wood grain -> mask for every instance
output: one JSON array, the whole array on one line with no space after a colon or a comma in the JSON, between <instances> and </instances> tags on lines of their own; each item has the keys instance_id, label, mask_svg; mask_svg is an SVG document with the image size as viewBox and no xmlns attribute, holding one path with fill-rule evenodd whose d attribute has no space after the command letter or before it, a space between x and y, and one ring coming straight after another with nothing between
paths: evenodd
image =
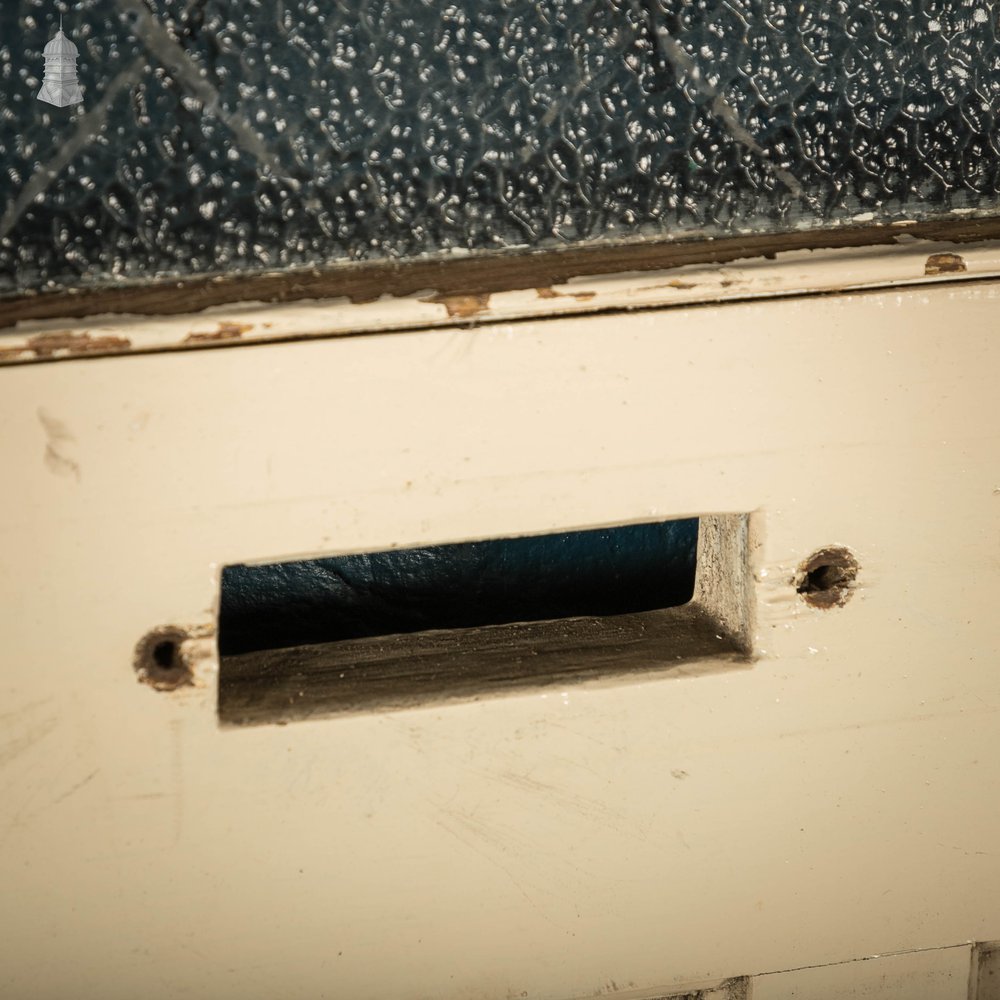
<instances>
[{"instance_id":1,"label":"wood grain","mask_svg":"<svg viewBox=\"0 0 1000 1000\"><path fill-rule=\"evenodd\" d=\"M221 658L218 713L223 724L243 725L286 722L349 712L393 709L460 699L476 699L504 692L652 670L671 671L701 659L708 670L750 660L740 639L720 630L719 619L694 602L680 607L618 616L575 618L461 629L437 630L251 652Z\"/></svg>"}]
</instances>

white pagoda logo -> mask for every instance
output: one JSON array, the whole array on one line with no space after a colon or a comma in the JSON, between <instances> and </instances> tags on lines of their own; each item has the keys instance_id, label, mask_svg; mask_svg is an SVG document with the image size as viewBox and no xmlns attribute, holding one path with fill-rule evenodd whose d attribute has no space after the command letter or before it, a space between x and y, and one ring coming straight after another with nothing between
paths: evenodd
<instances>
[{"instance_id":1,"label":"white pagoda logo","mask_svg":"<svg viewBox=\"0 0 1000 1000\"><path fill-rule=\"evenodd\" d=\"M76 64L78 53L77 46L63 33L61 17L59 32L44 47L45 67L43 85L37 96L38 100L60 107L76 104L83 101L82 89L78 81Z\"/></svg>"}]
</instances>

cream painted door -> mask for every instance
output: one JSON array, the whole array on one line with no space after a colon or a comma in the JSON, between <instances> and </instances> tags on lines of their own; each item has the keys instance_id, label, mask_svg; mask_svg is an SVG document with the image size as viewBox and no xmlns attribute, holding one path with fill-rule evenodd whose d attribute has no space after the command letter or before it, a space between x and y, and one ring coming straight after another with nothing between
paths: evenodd
<instances>
[{"instance_id":1,"label":"cream painted door","mask_svg":"<svg viewBox=\"0 0 1000 1000\"><path fill-rule=\"evenodd\" d=\"M70 360L0 369L2 700L0 708L0 883L3 887L0 992L4 997L301 997L573 1000L596 995L665 996L708 982L704 995L766 998L872 996L943 1000L968 996L973 942L1000 938L1000 672L1000 427L997 420L1000 285L985 281L792 299L566 317L212 350ZM402 711L245 728L219 726L214 633L220 570L224 564L549 531L706 513L753 513L753 662L715 671L670 672ZM856 589L843 607L813 608L795 591L795 572L813 551L842 545L860 564ZM179 627L198 683L169 693L136 682L134 648L153 628Z\"/></svg>"}]
</instances>

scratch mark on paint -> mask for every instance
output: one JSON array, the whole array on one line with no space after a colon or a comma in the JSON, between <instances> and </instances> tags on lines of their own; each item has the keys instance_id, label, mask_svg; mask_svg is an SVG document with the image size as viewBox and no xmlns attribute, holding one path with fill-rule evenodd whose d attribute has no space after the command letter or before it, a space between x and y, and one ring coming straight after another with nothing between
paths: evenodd
<instances>
[{"instance_id":1,"label":"scratch mark on paint","mask_svg":"<svg viewBox=\"0 0 1000 1000\"><path fill-rule=\"evenodd\" d=\"M85 786L99 773L99 769L96 769L59 796L49 805L53 807L59 804L74 794Z\"/></svg>"},{"instance_id":2,"label":"scratch mark on paint","mask_svg":"<svg viewBox=\"0 0 1000 1000\"><path fill-rule=\"evenodd\" d=\"M11 719L23 718L27 714L36 710L52 701L52 698L42 698L37 700L4 712L0 712L0 721Z\"/></svg>"},{"instance_id":3,"label":"scratch mark on paint","mask_svg":"<svg viewBox=\"0 0 1000 1000\"><path fill-rule=\"evenodd\" d=\"M584 732L568 726L560 722L550 719L546 719L545 723L546 727L552 727L562 729L567 732L578 738L587 740L599 746L612 749L618 754L622 754L626 753L626 747L616 743L611 743L598 738L590 733Z\"/></svg>"},{"instance_id":4,"label":"scratch mark on paint","mask_svg":"<svg viewBox=\"0 0 1000 1000\"><path fill-rule=\"evenodd\" d=\"M534 910L550 923L562 930L538 905L507 867L492 854L484 850L473 840L451 824L439 818L435 822L466 847L501 871ZM484 832L482 825L477 823L469 817L461 813L448 811L451 818L475 838L483 838Z\"/></svg>"},{"instance_id":5,"label":"scratch mark on paint","mask_svg":"<svg viewBox=\"0 0 1000 1000\"><path fill-rule=\"evenodd\" d=\"M0 767L4 767L10 764L35 744L43 739L56 728L58 720L54 717L50 717L26 726L22 733L8 740L0 746Z\"/></svg>"},{"instance_id":6,"label":"scratch mark on paint","mask_svg":"<svg viewBox=\"0 0 1000 1000\"><path fill-rule=\"evenodd\" d=\"M594 819L613 828L618 828L620 817L617 812L602 801L574 794L559 786L539 781L527 775L510 772L488 774L491 779L501 781L571 811L578 813L587 819Z\"/></svg>"},{"instance_id":7,"label":"scratch mark on paint","mask_svg":"<svg viewBox=\"0 0 1000 1000\"><path fill-rule=\"evenodd\" d=\"M172 749L171 761L173 796L174 845L180 841L183 827L183 793L182 724L180 719L172 719L170 725Z\"/></svg>"}]
</instances>

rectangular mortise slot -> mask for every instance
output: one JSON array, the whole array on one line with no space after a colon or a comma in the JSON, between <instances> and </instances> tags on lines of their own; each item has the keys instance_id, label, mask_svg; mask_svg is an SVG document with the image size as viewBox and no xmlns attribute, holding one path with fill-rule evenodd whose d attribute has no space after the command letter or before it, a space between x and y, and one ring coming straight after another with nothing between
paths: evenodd
<instances>
[{"instance_id":1,"label":"rectangular mortise slot","mask_svg":"<svg viewBox=\"0 0 1000 1000\"><path fill-rule=\"evenodd\" d=\"M750 649L752 589L748 552L749 517L741 514L405 549L265 565L234 565L223 569L219 635L220 668L219 713L222 723L239 725L281 722L344 712L387 709L478 697L513 689L654 670L669 670L697 660L714 664L747 661Z\"/></svg>"}]
</instances>

